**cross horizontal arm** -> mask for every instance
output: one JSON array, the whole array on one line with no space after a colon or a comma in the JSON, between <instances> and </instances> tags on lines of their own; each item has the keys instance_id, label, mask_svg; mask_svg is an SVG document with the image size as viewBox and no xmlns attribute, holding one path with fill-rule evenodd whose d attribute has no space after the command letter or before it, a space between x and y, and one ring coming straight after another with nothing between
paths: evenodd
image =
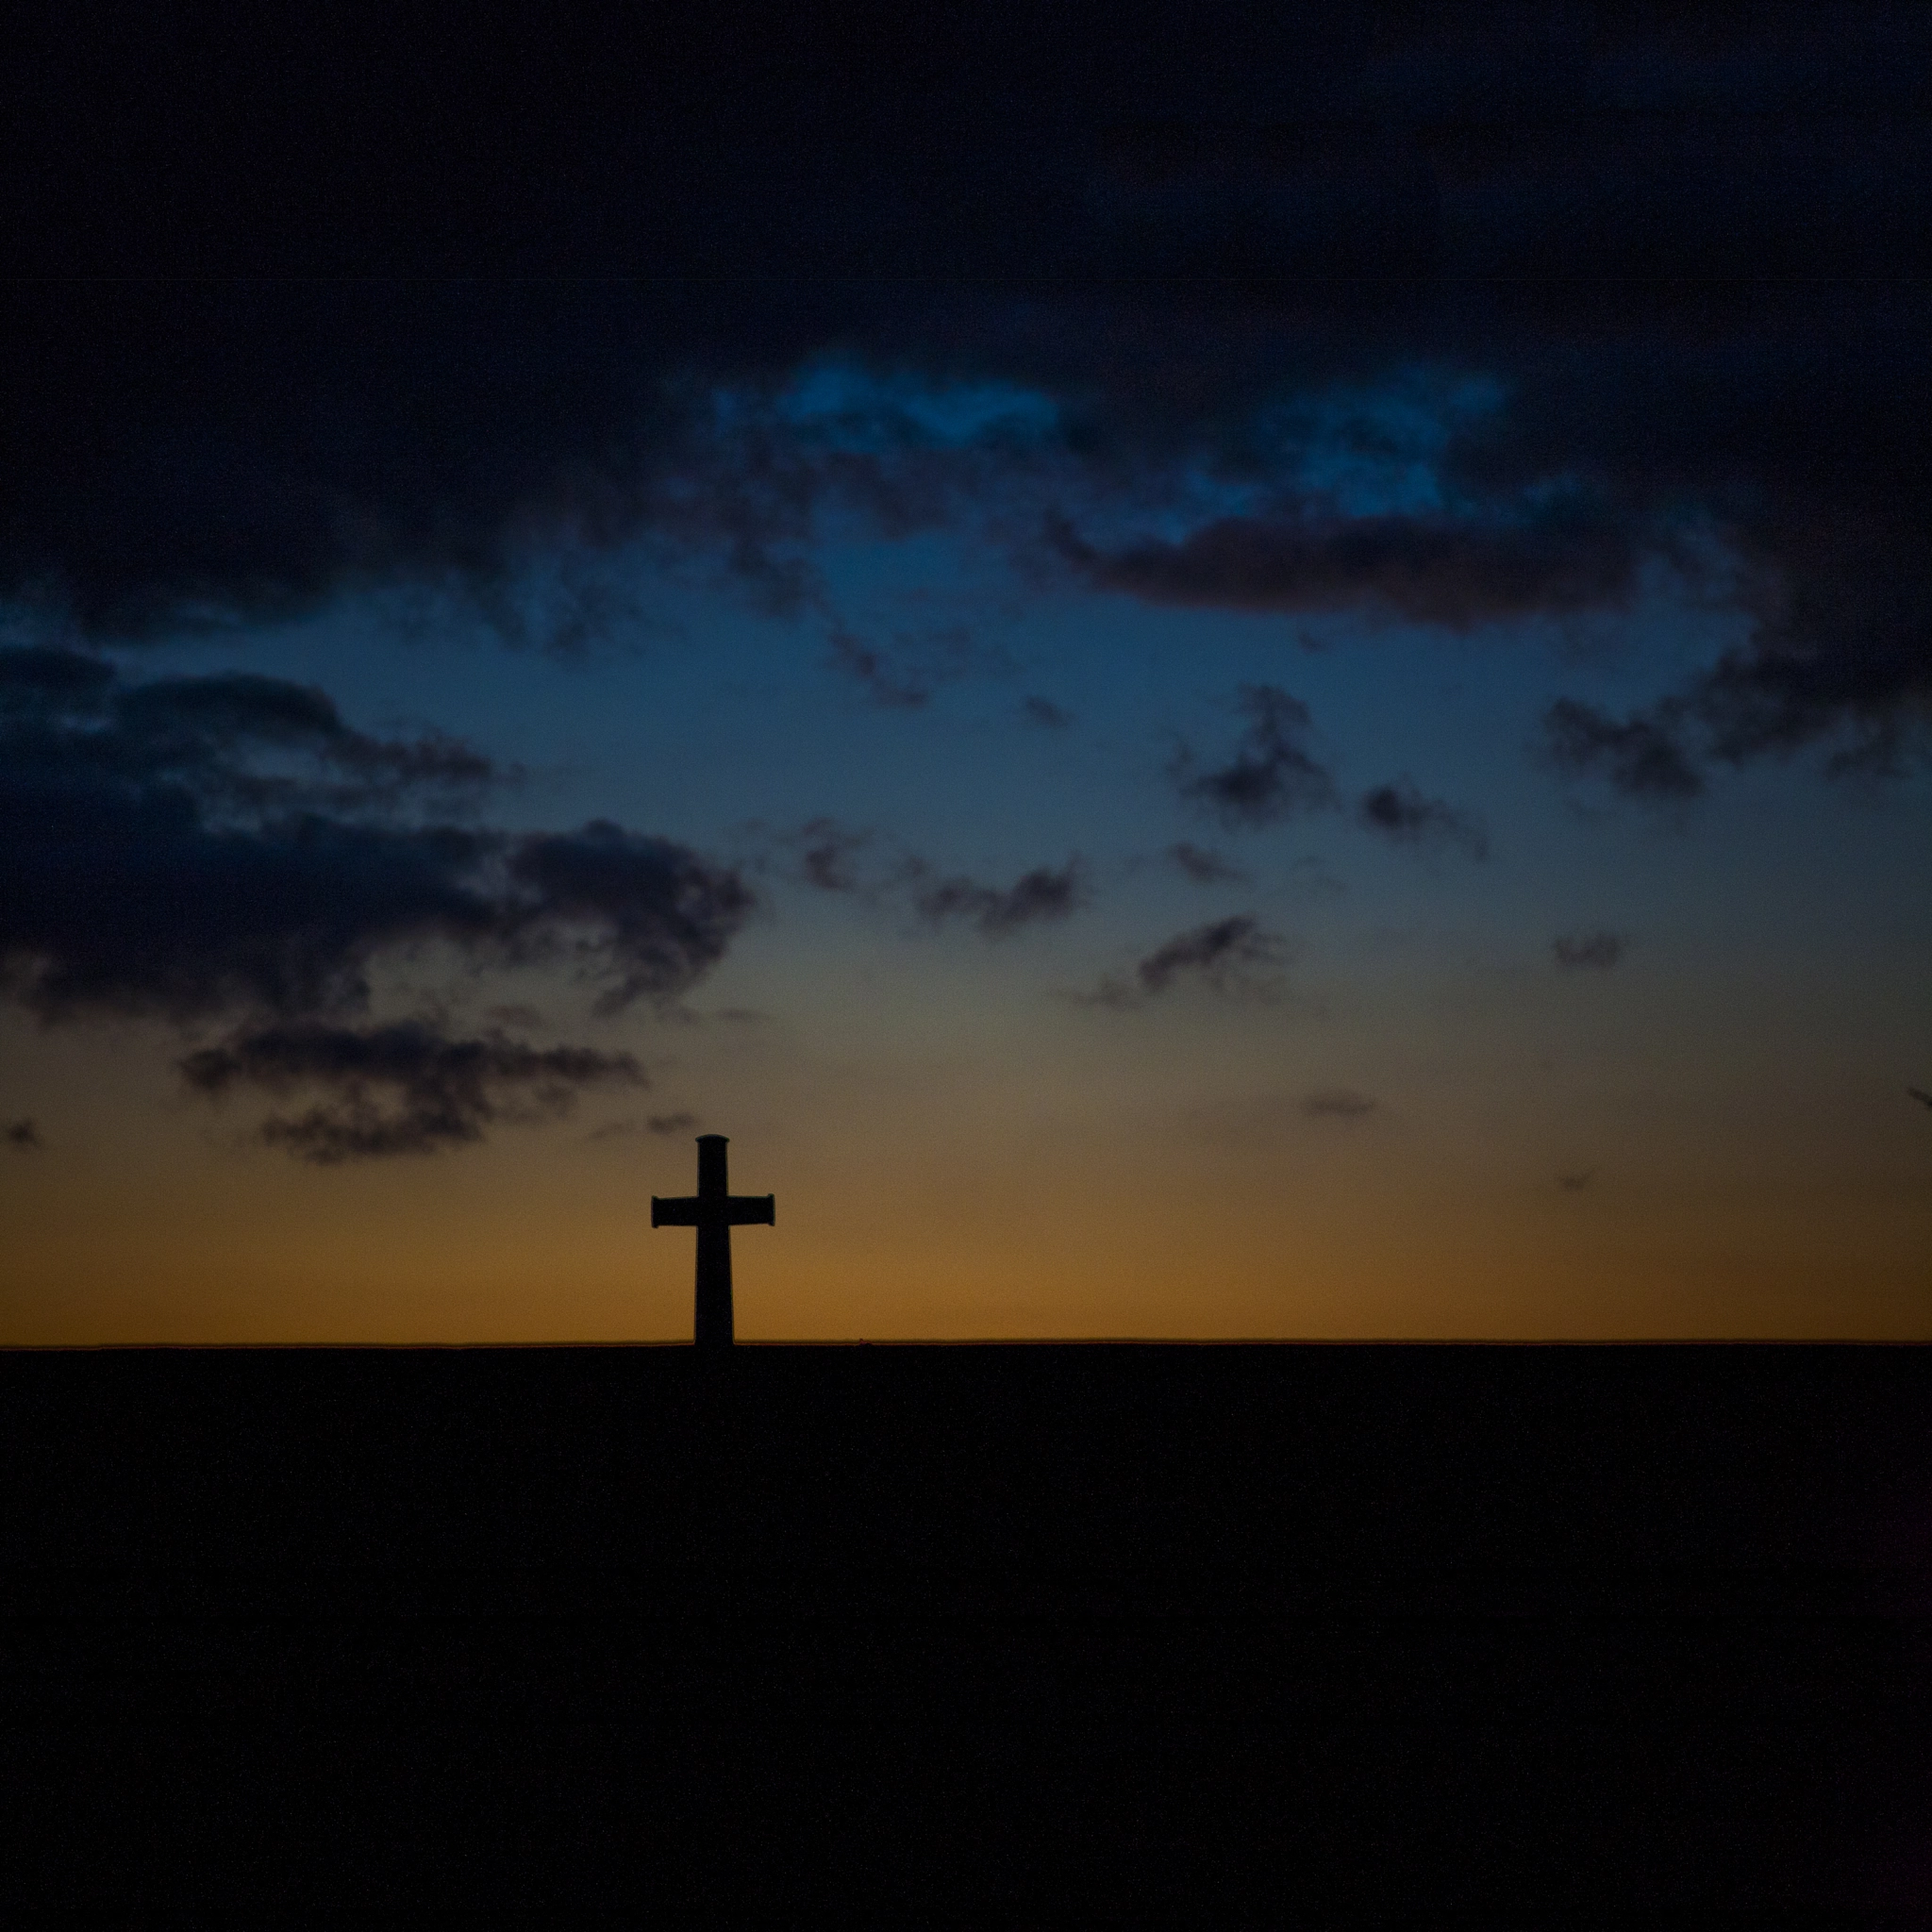
<instances>
[{"instance_id":1,"label":"cross horizontal arm","mask_svg":"<svg viewBox=\"0 0 1932 1932\"><path fill-rule=\"evenodd\" d=\"M775 1225L774 1197L701 1196L684 1197L652 1197L652 1226L706 1226L755 1224Z\"/></svg>"}]
</instances>

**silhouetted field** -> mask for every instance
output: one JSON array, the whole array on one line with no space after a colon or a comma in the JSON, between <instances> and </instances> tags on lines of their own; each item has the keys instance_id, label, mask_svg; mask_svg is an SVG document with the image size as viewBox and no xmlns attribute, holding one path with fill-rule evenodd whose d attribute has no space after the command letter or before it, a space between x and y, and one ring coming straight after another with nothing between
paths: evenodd
<instances>
[{"instance_id":1,"label":"silhouetted field","mask_svg":"<svg viewBox=\"0 0 1932 1932\"><path fill-rule=\"evenodd\" d=\"M36 1904L101 1908L535 1909L623 1889L684 1914L730 1900L954 1917L1131 1904L1171 1917L1361 1905L1434 1908L1908 1907L1932 1894L1925 1822L1932 1787L1932 1354L1914 1348L1028 1347L744 1349L712 1361L680 1349L56 1353L0 1355L0 1490L6 1622L4 1782L24 1844L8 1889Z\"/></svg>"}]
</instances>

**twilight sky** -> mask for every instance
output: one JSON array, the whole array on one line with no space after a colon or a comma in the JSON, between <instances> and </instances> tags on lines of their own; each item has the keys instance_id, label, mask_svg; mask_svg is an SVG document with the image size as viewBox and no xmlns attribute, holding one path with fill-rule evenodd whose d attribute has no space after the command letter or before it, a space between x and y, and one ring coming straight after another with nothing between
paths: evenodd
<instances>
[{"instance_id":1,"label":"twilight sky","mask_svg":"<svg viewBox=\"0 0 1932 1932\"><path fill-rule=\"evenodd\" d=\"M130 8L60 13L7 83L8 174L31 185L5 301L0 595L0 1341L668 1340L691 1332L691 1237L649 1230L649 1195L690 1191L696 1131L729 1133L738 1189L778 1195L778 1227L737 1237L740 1337L1927 1336L1931 1324L1932 1089L1932 26L1924 8L1247 9L707 9L677 25L456 10L357 33L290 8L268 45L197 41Z\"/></svg>"}]
</instances>

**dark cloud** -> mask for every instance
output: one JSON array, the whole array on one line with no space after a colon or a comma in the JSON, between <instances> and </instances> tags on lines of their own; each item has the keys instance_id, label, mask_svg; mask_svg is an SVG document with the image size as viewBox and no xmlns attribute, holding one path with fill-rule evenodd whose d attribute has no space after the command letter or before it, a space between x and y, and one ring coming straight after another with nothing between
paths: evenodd
<instances>
[{"instance_id":1,"label":"dark cloud","mask_svg":"<svg viewBox=\"0 0 1932 1932\"><path fill-rule=\"evenodd\" d=\"M1318 1090L1307 1094L1302 1102L1302 1112L1309 1118L1354 1122L1361 1121L1379 1109L1379 1103L1372 1097L1351 1089L1337 1088Z\"/></svg>"},{"instance_id":2,"label":"dark cloud","mask_svg":"<svg viewBox=\"0 0 1932 1932\"><path fill-rule=\"evenodd\" d=\"M858 635L836 614L829 592L816 590L811 602L825 616L833 667L857 680L874 703L889 709L918 709L927 706L940 686L977 673L1008 673L1013 668L1005 653L979 641L972 627L961 623L892 626L882 644ZM941 511L937 510L916 522L938 521Z\"/></svg>"},{"instance_id":3,"label":"dark cloud","mask_svg":"<svg viewBox=\"0 0 1932 1932\"><path fill-rule=\"evenodd\" d=\"M375 949L438 936L478 945L503 930L501 911L470 883L490 866L493 841L472 828L402 824L380 815L347 818L317 809L314 766L341 768L340 742L349 738L351 763L378 762L390 751L384 780L412 763L412 746L380 746L340 730L316 694L268 680L175 679L131 687L75 656L63 684L45 653L0 653L0 684L8 714L0 724L0 966L16 994L50 1019L99 1008L184 1017L246 1002L288 1013L355 1004L363 992L362 966ZM251 759L258 748L282 749L292 735L313 758L305 777L263 777Z\"/></svg>"},{"instance_id":4,"label":"dark cloud","mask_svg":"<svg viewBox=\"0 0 1932 1932\"><path fill-rule=\"evenodd\" d=\"M1041 866L1026 873L1006 889L991 887L961 877L940 881L917 892L915 903L918 912L927 921L937 924L955 918L967 918L990 938L1004 938L1028 925L1066 918L1085 901L1086 889L1077 858L1058 869Z\"/></svg>"},{"instance_id":5,"label":"dark cloud","mask_svg":"<svg viewBox=\"0 0 1932 1932\"><path fill-rule=\"evenodd\" d=\"M2 1137L9 1147L22 1151L39 1151L45 1145L35 1120L24 1118L8 1124Z\"/></svg>"},{"instance_id":6,"label":"dark cloud","mask_svg":"<svg viewBox=\"0 0 1932 1932\"><path fill-rule=\"evenodd\" d=\"M1700 795L1706 783L1685 748L1676 707L1660 708L1656 714L1618 721L1578 701L1561 698L1549 708L1544 719L1545 739L1554 761L1564 771L1577 775L1601 769L1615 788L1634 797L1681 802Z\"/></svg>"},{"instance_id":7,"label":"dark cloud","mask_svg":"<svg viewBox=\"0 0 1932 1932\"><path fill-rule=\"evenodd\" d=\"M808 822L788 842L796 848L799 875L808 883L823 891L848 892L858 891L861 883L852 862L872 841L872 834L841 825L831 818L822 817Z\"/></svg>"},{"instance_id":8,"label":"dark cloud","mask_svg":"<svg viewBox=\"0 0 1932 1932\"><path fill-rule=\"evenodd\" d=\"M687 1110L650 1116L641 1121L629 1117L608 1122L592 1130L586 1138L592 1142L636 1136L642 1133L662 1137L674 1136L694 1129L699 1124L698 1117Z\"/></svg>"},{"instance_id":9,"label":"dark cloud","mask_svg":"<svg viewBox=\"0 0 1932 1932\"><path fill-rule=\"evenodd\" d=\"M514 833L408 816L495 775L475 751L443 740L379 741L350 729L322 692L267 678L231 675L131 682L83 654L34 650L0 653L0 985L47 1021L119 1012L185 1022L241 1015L253 1029L184 1063L192 1082L212 1092L238 1082L333 1084L343 1097L302 1117L271 1122L270 1136L318 1160L475 1140L509 1088L525 1087L539 1109L560 1108L575 1083L625 1074L627 1063L566 1047L539 1051L495 1033L476 1041L447 1041L420 1024L357 1032L341 1024L367 1010L374 963L437 941L470 965L563 962L598 990L600 1008L679 996L720 959L749 910L752 896L737 875L677 845L599 820L572 832ZM370 1096L391 1089L400 1097L386 1110Z\"/></svg>"},{"instance_id":10,"label":"dark cloud","mask_svg":"<svg viewBox=\"0 0 1932 1932\"><path fill-rule=\"evenodd\" d=\"M243 672L127 682L108 660L88 654L41 646L0 648L0 742L14 772L112 787L181 785L208 805L260 811L272 808L368 808L431 794L458 803L511 777L468 745L437 734L404 740L375 739L348 727L331 700L319 689ZM300 761L300 770L261 771L258 761L277 756Z\"/></svg>"},{"instance_id":11,"label":"dark cloud","mask_svg":"<svg viewBox=\"0 0 1932 1932\"><path fill-rule=\"evenodd\" d=\"M1928 1108L1932 1108L1932 1094L1916 1088L1907 1088L1907 1091L1909 1096L1914 1098Z\"/></svg>"},{"instance_id":12,"label":"dark cloud","mask_svg":"<svg viewBox=\"0 0 1932 1932\"><path fill-rule=\"evenodd\" d=\"M1765 757L1789 757L1824 738L1838 741L1826 765L1832 773L1893 770L1932 726L1932 675L1922 660L1932 651L1932 569L1927 569L1921 600L1907 570L1873 558L1870 568L1890 571L1886 585L1846 580L1821 560L1807 598L1829 598L1831 612L1799 608L1799 593L1787 584L1772 600L1778 613L1760 624L1751 649L1729 651L1680 691L1621 720L1573 700L1558 700L1544 716L1545 740L1557 766L1576 774L1600 769L1616 789L1636 797L1671 801L1697 797L1707 786L1703 767L1713 761L1737 767ZM1869 553L1869 541L1846 547Z\"/></svg>"},{"instance_id":13,"label":"dark cloud","mask_svg":"<svg viewBox=\"0 0 1932 1932\"><path fill-rule=\"evenodd\" d=\"M1894 556L1864 531L1847 531L1837 554L1814 558L1803 583L1788 561L1774 596L1766 600L1751 649L1729 651L1690 687L1687 702L1703 729L1709 757L1734 766L1767 756L1789 756L1830 732L1841 741L1829 764L1836 771L1891 768L1915 739L1922 743L1932 716L1932 565L1901 541Z\"/></svg>"},{"instance_id":14,"label":"dark cloud","mask_svg":"<svg viewBox=\"0 0 1932 1932\"><path fill-rule=\"evenodd\" d=\"M1489 856L1487 832L1475 819L1441 800L1424 796L1411 781L1406 778L1369 789L1357 803L1357 817L1366 827L1399 842L1426 845L1457 844L1479 859Z\"/></svg>"},{"instance_id":15,"label":"dark cloud","mask_svg":"<svg viewBox=\"0 0 1932 1932\"><path fill-rule=\"evenodd\" d=\"M106 658L49 646L0 648L0 718L41 711L95 714L105 710L111 701L117 675L114 666Z\"/></svg>"},{"instance_id":16,"label":"dark cloud","mask_svg":"<svg viewBox=\"0 0 1932 1932\"><path fill-rule=\"evenodd\" d=\"M1594 1170L1560 1173L1557 1176L1558 1187L1564 1191L1578 1192L1585 1191L1591 1186L1594 1178Z\"/></svg>"},{"instance_id":17,"label":"dark cloud","mask_svg":"<svg viewBox=\"0 0 1932 1932\"><path fill-rule=\"evenodd\" d=\"M1625 941L1616 933L1602 928L1560 935L1552 941L1553 956L1558 967L1567 970L1607 971L1618 965L1625 950Z\"/></svg>"},{"instance_id":18,"label":"dark cloud","mask_svg":"<svg viewBox=\"0 0 1932 1932\"><path fill-rule=\"evenodd\" d=\"M1224 984L1239 968L1274 966L1281 957L1280 941L1263 930L1253 916L1238 915L1199 926L1170 940L1137 964L1136 977L1141 987L1149 993L1161 993L1182 977L1199 977L1212 984Z\"/></svg>"},{"instance_id":19,"label":"dark cloud","mask_svg":"<svg viewBox=\"0 0 1932 1932\"><path fill-rule=\"evenodd\" d=\"M1203 884L1242 880L1247 876L1220 855L1204 849L1189 841L1181 841L1168 848L1166 856L1172 863L1190 878Z\"/></svg>"},{"instance_id":20,"label":"dark cloud","mask_svg":"<svg viewBox=\"0 0 1932 1932\"><path fill-rule=\"evenodd\" d=\"M92 635L132 640L177 628L293 616L366 583L469 585L509 630L517 624L503 589L534 543L703 531L746 577L780 571L757 537L784 515L751 476L730 485L691 466L691 488L668 493L654 487L678 444L677 410L661 392L672 365L702 341L639 286L586 282L542 294L530 285L434 276L386 279L121 278L109 287L58 286L8 296L8 337L19 343L25 378L8 423L9 453L33 455L34 489L18 498L0 542L12 587L52 604ZM715 341L726 365L761 361L755 340L734 356L728 329ZM90 452L98 436L117 446L111 464Z\"/></svg>"},{"instance_id":21,"label":"dark cloud","mask_svg":"<svg viewBox=\"0 0 1932 1932\"><path fill-rule=\"evenodd\" d=\"M1058 704L1042 696L1029 695L1023 701L1022 711L1028 721L1049 729L1063 730L1071 727L1074 722L1073 715Z\"/></svg>"},{"instance_id":22,"label":"dark cloud","mask_svg":"<svg viewBox=\"0 0 1932 1932\"><path fill-rule=\"evenodd\" d=\"M528 1030L544 1025L544 1018L540 1009L526 1003L512 1002L493 1005L485 1009L485 1017L499 1027Z\"/></svg>"},{"instance_id":23,"label":"dark cloud","mask_svg":"<svg viewBox=\"0 0 1932 1932\"><path fill-rule=\"evenodd\" d=\"M836 628L830 637L835 666L858 680L874 702L887 708L912 709L924 708L931 699L930 688L893 669L881 653L843 628Z\"/></svg>"},{"instance_id":24,"label":"dark cloud","mask_svg":"<svg viewBox=\"0 0 1932 1932\"><path fill-rule=\"evenodd\" d=\"M329 1096L296 1115L272 1114L258 1130L259 1139L315 1164L439 1151L478 1141L498 1119L528 1120L567 1113L585 1086L646 1084L634 1057L576 1047L538 1049L497 1033L475 1038L452 1038L426 1022L412 1021L358 1029L308 1022L242 1031L223 1045L194 1051L178 1064L192 1090L217 1100L244 1086L284 1095L317 1090Z\"/></svg>"},{"instance_id":25,"label":"dark cloud","mask_svg":"<svg viewBox=\"0 0 1932 1932\"><path fill-rule=\"evenodd\" d=\"M1441 518L1366 517L1339 522L1330 516L1314 523L1233 518L1214 522L1178 541L1140 541L1105 555L1062 528L1056 536L1060 549L1095 585L1160 603L1298 612L1374 602L1405 618L1461 631L1486 621L1624 603L1633 587L1637 554L1629 532L1573 517L1546 518L1521 529L1485 529Z\"/></svg>"},{"instance_id":26,"label":"dark cloud","mask_svg":"<svg viewBox=\"0 0 1932 1932\"><path fill-rule=\"evenodd\" d=\"M1931 18L1916 4L1681 10L1209 5L1041 10L713 8L683 24L492 8L488 20L387 19L379 34L206 39L43 8L10 61L1 116L11 178L33 184L9 226L0 590L106 639L291 614L371 583L465 584L488 609L534 549L628 542L714 556L774 608L812 608L797 550L828 492L898 531L951 503L910 418L872 450L816 441L766 406L804 358L830 350L911 380L1023 384L1044 396L1089 573L1136 595L1291 609L1360 602L1445 625L1622 604L1641 559L1724 554L1749 640L1674 694L1698 727L1672 757L1607 738L1589 756L1646 790L1682 792L1701 768L1822 744L1871 764L1923 747L1932 705L1931 411ZM1400 433L1365 403L1420 371L1488 381L1494 404ZM1197 475L1242 493L1192 529L1130 527L1147 486ZM975 450L973 491L1004 507L1031 458L1007 438ZM1333 478L1351 465L1417 484L1352 498Z\"/></svg>"},{"instance_id":27,"label":"dark cloud","mask_svg":"<svg viewBox=\"0 0 1932 1932\"><path fill-rule=\"evenodd\" d=\"M1344 894L1348 890L1344 881L1333 874L1320 859L1311 856L1304 856L1293 862L1289 871L1288 879L1291 890L1302 896L1312 899L1331 899Z\"/></svg>"},{"instance_id":28,"label":"dark cloud","mask_svg":"<svg viewBox=\"0 0 1932 1932\"><path fill-rule=\"evenodd\" d=\"M503 868L512 890L499 904L499 915L513 949L525 957L573 956L589 977L603 986L598 1009L611 1013L641 997L663 999L684 991L721 958L751 908L752 895L738 878L670 841L630 833L609 821L595 821L572 833L529 835L508 842Z\"/></svg>"},{"instance_id":29,"label":"dark cloud","mask_svg":"<svg viewBox=\"0 0 1932 1932\"><path fill-rule=\"evenodd\" d=\"M872 830L850 827L830 817L819 817L791 832L762 835L767 856L764 860L821 891L857 896L874 904L900 901L904 894L920 919L936 925L958 919L973 923L989 938L1004 938L1027 925L1067 917L1086 903L1090 888L1079 858L1071 858L1063 867L1034 867L1005 888L960 875L941 876L927 858ZM859 861L867 857L874 862L863 870Z\"/></svg>"},{"instance_id":30,"label":"dark cloud","mask_svg":"<svg viewBox=\"0 0 1932 1932\"><path fill-rule=\"evenodd\" d=\"M319 690L253 674L227 673L197 677L163 678L122 688L113 694L112 727L147 770L194 769L206 774L244 747L297 751L350 774L366 793L385 793L437 784L483 785L500 777L489 761L460 742L433 738L399 742L376 741L347 727L332 701Z\"/></svg>"},{"instance_id":31,"label":"dark cloud","mask_svg":"<svg viewBox=\"0 0 1932 1932\"><path fill-rule=\"evenodd\" d=\"M1252 721L1234 758L1223 767L1198 772L1191 754L1183 749L1169 770L1181 794L1207 807L1231 827L1261 825L1334 804L1334 787L1329 774L1316 761L1306 743L1312 723L1308 708L1284 691L1266 684L1243 687L1238 703Z\"/></svg>"},{"instance_id":32,"label":"dark cloud","mask_svg":"<svg viewBox=\"0 0 1932 1932\"><path fill-rule=\"evenodd\" d=\"M1279 987L1279 968L1287 957L1286 943L1251 915L1234 915L1195 927L1171 938L1137 963L1129 983L1107 976L1090 992L1078 995L1079 1003L1124 1008L1167 993L1183 983L1199 983L1224 995L1255 999L1273 999Z\"/></svg>"}]
</instances>

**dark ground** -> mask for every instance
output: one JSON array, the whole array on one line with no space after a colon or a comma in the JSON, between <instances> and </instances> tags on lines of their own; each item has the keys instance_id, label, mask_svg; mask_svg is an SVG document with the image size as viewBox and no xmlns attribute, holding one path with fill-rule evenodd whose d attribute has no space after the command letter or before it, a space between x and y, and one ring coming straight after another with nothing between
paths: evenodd
<instances>
[{"instance_id":1,"label":"dark ground","mask_svg":"<svg viewBox=\"0 0 1932 1932\"><path fill-rule=\"evenodd\" d=\"M1828 1907L1912 1923L1932 1895L1932 1359L1924 1348L1037 1347L746 1349L716 1361L678 1349L0 1354L0 1761L16 1908L408 1914L624 1903L626 1913L888 1908L908 1921L1303 1919L1341 1906L1551 1913Z\"/></svg>"}]
</instances>

